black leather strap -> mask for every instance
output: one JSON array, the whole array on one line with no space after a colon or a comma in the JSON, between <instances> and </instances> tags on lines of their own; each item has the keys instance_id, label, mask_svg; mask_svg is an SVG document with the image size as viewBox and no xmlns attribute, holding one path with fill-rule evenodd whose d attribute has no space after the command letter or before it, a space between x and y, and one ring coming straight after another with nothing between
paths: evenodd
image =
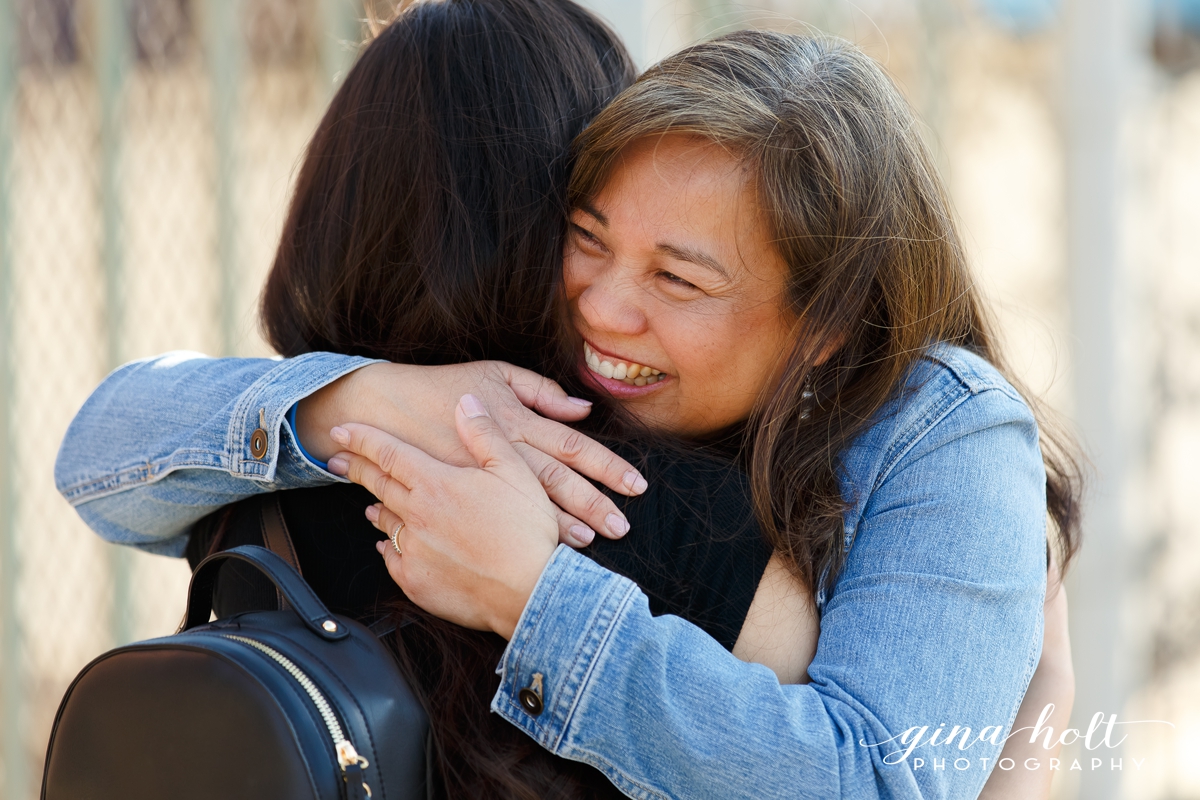
<instances>
[{"instance_id":1,"label":"black leather strap","mask_svg":"<svg viewBox=\"0 0 1200 800\"><path fill-rule=\"evenodd\" d=\"M273 492L262 496L262 502L260 506L260 521L265 547L278 555L299 574L303 574L283 512L278 493Z\"/></svg>"},{"instance_id":2,"label":"black leather strap","mask_svg":"<svg viewBox=\"0 0 1200 800\"><path fill-rule=\"evenodd\" d=\"M278 493L272 492L261 496L259 503L260 525L264 546L279 556L299 574L303 575L290 533L287 527ZM278 609L287 610L289 605L281 590L276 587Z\"/></svg>"},{"instance_id":3,"label":"black leather strap","mask_svg":"<svg viewBox=\"0 0 1200 800\"><path fill-rule=\"evenodd\" d=\"M278 555L264 548L252 545L243 545L209 556L199 565L193 575L189 590L187 611L182 631L207 623L211 614L213 590L221 563L226 560L238 560L252 565L269 578L297 615L317 634L326 640L341 640L349 634L347 626L335 618L298 573Z\"/></svg>"}]
</instances>

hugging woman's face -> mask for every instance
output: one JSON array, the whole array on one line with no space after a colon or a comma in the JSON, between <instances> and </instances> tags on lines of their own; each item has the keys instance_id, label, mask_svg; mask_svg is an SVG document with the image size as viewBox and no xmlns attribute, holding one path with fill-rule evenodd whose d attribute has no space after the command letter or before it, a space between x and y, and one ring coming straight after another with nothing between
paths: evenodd
<instances>
[{"instance_id":1,"label":"hugging woman's face","mask_svg":"<svg viewBox=\"0 0 1200 800\"><path fill-rule=\"evenodd\" d=\"M572 323L584 341L579 364L586 381L611 394L650 427L686 435L703 435L744 420L790 347L795 318L785 303L786 264L776 250L751 177L745 167L725 149L694 137L668 135L637 141L626 148L601 191L574 211L564 258L564 280Z\"/></svg>"}]
</instances>

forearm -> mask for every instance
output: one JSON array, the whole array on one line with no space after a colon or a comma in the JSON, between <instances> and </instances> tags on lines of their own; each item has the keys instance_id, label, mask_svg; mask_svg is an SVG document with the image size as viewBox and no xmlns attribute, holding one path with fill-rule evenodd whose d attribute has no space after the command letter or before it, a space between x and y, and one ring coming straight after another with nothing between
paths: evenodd
<instances>
[{"instance_id":1,"label":"forearm","mask_svg":"<svg viewBox=\"0 0 1200 800\"><path fill-rule=\"evenodd\" d=\"M988 724L1005 728L1036 657L1037 641L1010 647L1029 632L1013 630L1012 642L1000 642L988 667L999 675L984 682L921 666L920 645L910 648L880 630L865 630L859 641L818 659L812 684L781 686L766 667L740 662L699 629L673 616L652 617L635 585L560 547L534 592L501 665L502 682L491 707L555 754L597 766L622 790L634 797L943 798L974 797L1001 747L980 741L967 748L922 746L908 759L897 758L905 745L863 746L887 741L909 727L947 722L970 725L976 733ZM521 705L520 690L532 684L534 672L542 674L544 711L534 716ZM847 670L846 649L879 656L876 667ZM969 657L970 636L955 648L936 636L948 664ZM851 633L836 622L832 636L845 638ZM969 770L954 771L957 758L968 758ZM971 690L978 683L989 683L989 692Z\"/></svg>"},{"instance_id":2,"label":"forearm","mask_svg":"<svg viewBox=\"0 0 1200 800\"><path fill-rule=\"evenodd\" d=\"M1060 757L1062 742L1056 734L1068 727L1074 699L1075 681L1067 625L1067 606L1065 588L1057 584L1056 573L1051 582L1045 607L1045 632L1043 649L1038 666L1018 713L998 764L980 796L981 800L1006 800L1017 797L1033 800L1045 800L1050 797L1052 780L1055 773L1051 760Z\"/></svg>"},{"instance_id":3,"label":"forearm","mask_svg":"<svg viewBox=\"0 0 1200 800\"><path fill-rule=\"evenodd\" d=\"M835 725L820 694L811 686L781 686L769 668L739 661L703 631L675 616L651 617L644 596L631 581L603 569L581 555L560 546L538 583L501 664L502 681L491 708L557 755L597 766L623 791L633 797L820 798L875 796L847 793L841 775L847 760L870 759L870 753L855 746ZM520 691L532 683L534 672L543 675L544 711L536 716L520 704Z\"/></svg>"},{"instance_id":4,"label":"forearm","mask_svg":"<svg viewBox=\"0 0 1200 800\"><path fill-rule=\"evenodd\" d=\"M1042 662L1038 668L1021 708L1013 724L1011 737L1006 743L997 765L980 795L980 800L1008 800L1019 797L1028 800L1048 800L1054 775L1051 760L1059 758L1062 746L1057 739L1057 733L1068 727L1074 689L1073 673ZM1050 747L1046 747L1048 731ZM1031 741L1031 734L1037 737Z\"/></svg>"},{"instance_id":5,"label":"forearm","mask_svg":"<svg viewBox=\"0 0 1200 800\"><path fill-rule=\"evenodd\" d=\"M174 353L125 365L107 377L89 398L70 425L56 460L55 476L58 489L95 531L109 541L134 545L150 551L181 555L190 525L214 509L258 492L328 483L338 479L305 459L297 446L284 417L297 400L371 361L335 354L315 353L288 360L254 359L212 359L189 353ZM262 429L261 440L252 442L255 431Z\"/></svg>"},{"instance_id":6,"label":"forearm","mask_svg":"<svg viewBox=\"0 0 1200 800\"><path fill-rule=\"evenodd\" d=\"M422 391L437 386L436 368L380 362L368 369L353 372L316 390L296 403L295 432L310 456L325 462L342 448L328 437L331 429L349 422L368 424L383 430L442 459L450 460L461 447L452 431L453 403L438 408L438 401L447 402L446 393ZM443 425L429 424L430 420L439 418ZM396 391L396 386L404 386L405 392ZM430 393L438 399L431 402Z\"/></svg>"}]
</instances>

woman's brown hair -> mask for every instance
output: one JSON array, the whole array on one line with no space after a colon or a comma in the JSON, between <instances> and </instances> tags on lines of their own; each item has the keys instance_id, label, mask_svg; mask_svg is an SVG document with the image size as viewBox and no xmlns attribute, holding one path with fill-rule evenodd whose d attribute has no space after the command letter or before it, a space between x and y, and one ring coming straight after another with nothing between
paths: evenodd
<instances>
[{"instance_id":1,"label":"woman's brown hair","mask_svg":"<svg viewBox=\"0 0 1200 800\"><path fill-rule=\"evenodd\" d=\"M746 455L760 524L773 546L814 593L832 587L844 559L843 516L848 507L837 477L838 457L896 395L917 359L933 343L959 344L991 362L1031 402L1038 423L1046 476L1047 510L1057 529L1058 562L1065 567L1079 546L1080 469L1076 446L1004 366L983 300L973 282L948 199L910 108L883 70L869 56L842 39L743 30L694 46L660 62L604 110L578 140L569 200L576 207L598 194L625 148L636 141L668 134L692 135L730 149L752 172L779 251L788 267L787 299L798 320L793 349L785 355L780 380L762 395L745 430ZM805 400L806 385L816 396Z\"/></svg>"},{"instance_id":2,"label":"woman's brown hair","mask_svg":"<svg viewBox=\"0 0 1200 800\"><path fill-rule=\"evenodd\" d=\"M425 365L497 359L544 371L559 352L554 302L566 227L570 143L607 102L635 78L632 63L614 32L571 0L417 0L377 33L347 75L307 148L260 307L268 341L284 356L323 350ZM497 635L458 628L401 599L392 613L400 627L393 639L401 669L431 718L431 796L455 798L573 798L620 795L599 773L587 766L557 758L488 709L499 682L494 670L506 643Z\"/></svg>"}]
</instances>

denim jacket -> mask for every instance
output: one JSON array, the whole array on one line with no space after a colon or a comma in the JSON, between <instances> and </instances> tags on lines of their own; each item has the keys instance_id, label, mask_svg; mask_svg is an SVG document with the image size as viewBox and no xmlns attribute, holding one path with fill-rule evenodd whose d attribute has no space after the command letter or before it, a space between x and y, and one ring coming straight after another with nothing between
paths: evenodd
<instances>
[{"instance_id":1,"label":"denim jacket","mask_svg":"<svg viewBox=\"0 0 1200 800\"><path fill-rule=\"evenodd\" d=\"M502 681L491 708L556 754L597 766L629 797L646 798L975 798L991 772L1040 656L1045 578L1045 478L1034 417L1018 393L990 364L961 348L941 345L931 349L908 377L908 391L889 404L841 457L842 494L853 504L844 519L845 564L830 592L817 597L822 629L808 684L781 686L768 668L739 661L701 630L676 616L652 616L637 585L561 545L543 572L497 670ZM297 400L369 361L319 352L285 361L170 355L126 365L110 375L85 404L69 428L56 464L57 486L90 526L107 539L161 553L181 555L190 524L213 509L256 492L313 485L339 480L304 457L285 418ZM539 685L543 702L536 716L519 700L520 690ZM267 449L256 458L249 440L259 427L267 433Z\"/></svg>"}]
</instances>

